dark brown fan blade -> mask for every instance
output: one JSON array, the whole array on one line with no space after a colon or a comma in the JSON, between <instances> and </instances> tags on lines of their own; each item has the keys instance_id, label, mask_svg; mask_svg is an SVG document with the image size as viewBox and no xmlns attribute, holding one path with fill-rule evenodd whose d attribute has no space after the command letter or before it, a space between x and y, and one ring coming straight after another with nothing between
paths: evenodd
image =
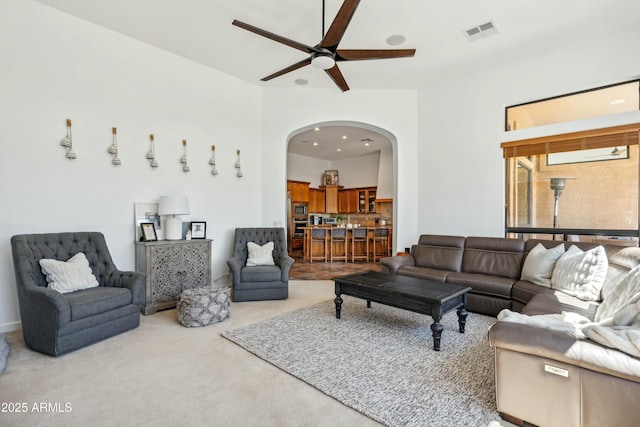
<instances>
[{"instance_id":1,"label":"dark brown fan blade","mask_svg":"<svg viewBox=\"0 0 640 427\"><path fill-rule=\"evenodd\" d=\"M360 2L360 0L345 0L338 13L334 19L329 29L320 43L319 46L326 49L335 49L340 42L353 16L356 9Z\"/></svg>"},{"instance_id":2,"label":"dark brown fan blade","mask_svg":"<svg viewBox=\"0 0 640 427\"><path fill-rule=\"evenodd\" d=\"M329 69L325 70L326 72L337 86L344 92L349 90L349 87L347 83L337 65Z\"/></svg>"},{"instance_id":3,"label":"dark brown fan blade","mask_svg":"<svg viewBox=\"0 0 640 427\"><path fill-rule=\"evenodd\" d=\"M267 81L285 74L287 73L303 67L310 64L311 62L311 58L308 58L304 60L294 64L279 71L261 79L261 81Z\"/></svg>"},{"instance_id":4,"label":"dark brown fan blade","mask_svg":"<svg viewBox=\"0 0 640 427\"><path fill-rule=\"evenodd\" d=\"M311 47L303 44L267 31L243 22L237 20L233 20L232 24L239 27L257 34L275 41L305 52L310 53L315 50Z\"/></svg>"},{"instance_id":5,"label":"dark brown fan blade","mask_svg":"<svg viewBox=\"0 0 640 427\"><path fill-rule=\"evenodd\" d=\"M336 61L364 60L385 59L392 58L413 57L415 53L416 49L393 49L371 50L365 50L361 49L355 50L344 50L340 49L336 51Z\"/></svg>"}]
</instances>

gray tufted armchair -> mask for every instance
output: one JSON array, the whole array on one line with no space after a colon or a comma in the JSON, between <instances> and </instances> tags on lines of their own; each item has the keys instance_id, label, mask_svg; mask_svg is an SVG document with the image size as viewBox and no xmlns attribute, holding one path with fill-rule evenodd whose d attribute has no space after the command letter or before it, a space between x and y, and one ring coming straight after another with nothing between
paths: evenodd
<instances>
[{"instance_id":1,"label":"gray tufted armchair","mask_svg":"<svg viewBox=\"0 0 640 427\"><path fill-rule=\"evenodd\" d=\"M102 233L93 232L30 234L12 236L11 243L24 339L29 348L55 357L78 349L137 327L140 319L140 306L145 300L145 276L141 273L119 271L114 265ZM66 261L79 252L84 253L98 282L98 287L63 294L47 287L48 284L39 264L39 260L45 258Z\"/></svg>"},{"instance_id":2,"label":"gray tufted armchair","mask_svg":"<svg viewBox=\"0 0 640 427\"><path fill-rule=\"evenodd\" d=\"M294 261L287 252L286 234L284 228L236 228L233 257L227 261L233 277L233 288L232 297L234 301L272 300L288 298L288 281L289 271ZM253 266L246 266L248 255L247 242L253 242L261 246L271 241L274 242L273 258L275 265Z\"/></svg>"}]
</instances>

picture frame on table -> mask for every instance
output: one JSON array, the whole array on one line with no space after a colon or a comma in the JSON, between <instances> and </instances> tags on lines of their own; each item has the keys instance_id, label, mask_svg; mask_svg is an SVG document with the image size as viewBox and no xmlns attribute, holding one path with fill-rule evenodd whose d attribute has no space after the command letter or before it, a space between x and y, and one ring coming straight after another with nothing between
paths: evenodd
<instances>
[{"instance_id":1,"label":"picture frame on table","mask_svg":"<svg viewBox=\"0 0 640 427\"><path fill-rule=\"evenodd\" d=\"M196 222L191 222L190 228L191 232L191 238L194 239L206 239L206 222L200 221L194 221Z\"/></svg>"},{"instance_id":2,"label":"picture frame on table","mask_svg":"<svg viewBox=\"0 0 640 427\"><path fill-rule=\"evenodd\" d=\"M155 224L150 222L145 222L147 223L141 223L142 239L142 241L158 241L155 226Z\"/></svg>"},{"instance_id":3,"label":"picture frame on table","mask_svg":"<svg viewBox=\"0 0 640 427\"><path fill-rule=\"evenodd\" d=\"M154 223L157 241L163 239L162 221L158 214L159 202L134 202L134 219L135 241L143 241L142 230L142 223Z\"/></svg>"}]
</instances>

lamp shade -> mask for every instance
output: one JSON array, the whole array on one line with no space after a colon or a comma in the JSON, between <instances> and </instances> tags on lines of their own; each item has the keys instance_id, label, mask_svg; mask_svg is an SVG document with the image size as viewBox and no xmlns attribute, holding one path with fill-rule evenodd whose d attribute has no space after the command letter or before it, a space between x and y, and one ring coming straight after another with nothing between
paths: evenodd
<instances>
[{"instance_id":1,"label":"lamp shade","mask_svg":"<svg viewBox=\"0 0 640 427\"><path fill-rule=\"evenodd\" d=\"M182 220L175 215L185 215L190 213L188 198L185 196L161 196L159 202L158 214L161 216L167 216L165 223L165 239L170 240L182 240Z\"/></svg>"},{"instance_id":2,"label":"lamp shade","mask_svg":"<svg viewBox=\"0 0 640 427\"><path fill-rule=\"evenodd\" d=\"M188 198L185 196L176 195L172 196L164 196L160 197L159 202L159 208L158 215L164 216L169 215L186 215L190 213Z\"/></svg>"}]
</instances>

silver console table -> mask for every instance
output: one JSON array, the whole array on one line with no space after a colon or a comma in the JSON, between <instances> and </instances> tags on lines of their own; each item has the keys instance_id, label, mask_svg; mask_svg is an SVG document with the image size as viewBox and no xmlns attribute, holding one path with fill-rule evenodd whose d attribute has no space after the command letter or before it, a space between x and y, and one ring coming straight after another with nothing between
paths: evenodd
<instances>
[{"instance_id":1,"label":"silver console table","mask_svg":"<svg viewBox=\"0 0 640 427\"><path fill-rule=\"evenodd\" d=\"M146 273L146 301L140 312L146 315L162 310L175 307L180 294L183 290L211 286L211 239L197 240L135 242L135 261L136 271Z\"/></svg>"}]
</instances>

